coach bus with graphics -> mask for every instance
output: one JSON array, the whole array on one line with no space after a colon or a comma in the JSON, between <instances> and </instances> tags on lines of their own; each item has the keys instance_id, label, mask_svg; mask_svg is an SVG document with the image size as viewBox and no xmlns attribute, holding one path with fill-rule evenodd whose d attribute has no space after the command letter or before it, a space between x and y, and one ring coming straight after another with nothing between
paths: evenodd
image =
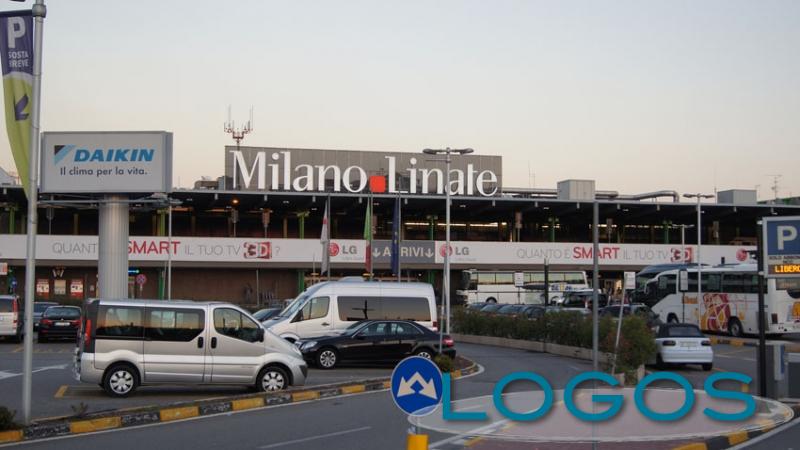
<instances>
[{"instance_id":1,"label":"coach bus with graphics","mask_svg":"<svg viewBox=\"0 0 800 450\"><path fill-rule=\"evenodd\" d=\"M756 265L735 265L729 266L703 267L701 274L701 298L698 302L697 287L697 267L687 268L688 290L681 292L679 282L681 269L666 270L648 280L637 300L646 304L666 322L671 323L685 322L696 324L704 331L726 332L733 336L758 333L757 319L758 309L758 278ZM765 279L766 333L776 335L788 333L800 333L800 279L794 278Z\"/></svg>"},{"instance_id":2,"label":"coach bus with graphics","mask_svg":"<svg viewBox=\"0 0 800 450\"><path fill-rule=\"evenodd\" d=\"M542 292L532 291L516 286L514 282L515 271L503 270L483 270L470 269L462 271L462 286L455 294L466 303L543 303ZM563 296L565 292L589 288L585 272L578 270L573 271L550 271L548 275L549 289L549 299L553 300ZM516 271L523 273L523 285L544 285L544 270L537 271Z\"/></svg>"}]
</instances>

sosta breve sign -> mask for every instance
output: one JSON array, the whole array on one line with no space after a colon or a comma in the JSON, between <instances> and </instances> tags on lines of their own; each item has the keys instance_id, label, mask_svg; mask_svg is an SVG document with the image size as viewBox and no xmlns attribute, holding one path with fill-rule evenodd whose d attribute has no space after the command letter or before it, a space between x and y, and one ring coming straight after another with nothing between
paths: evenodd
<instances>
[{"instance_id":1,"label":"sosta breve sign","mask_svg":"<svg viewBox=\"0 0 800 450\"><path fill-rule=\"evenodd\" d=\"M242 152L238 150L232 150L233 166L233 189L251 189L253 185L260 190L292 190L300 192L324 191L326 177L333 177L333 192L340 192L344 190L351 193L361 193L369 186L372 193L398 193L396 182L396 158L392 156L385 156L389 163L388 176L376 175L368 176L364 169L355 165L344 168L334 165L318 165L302 164L292 167L290 151L273 152L268 156L266 151L257 152L252 164L248 167ZM454 195L471 195L492 196L496 194L498 189L498 179L496 174L489 170L477 171L472 164L468 164L466 171L451 169L450 173L451 181L450 192ZM444 193L446 174L439 168L416 168L417 158L410 158L411 167L405 169L410 181L409 194ZM271 183L267 187L267 173L269 169Z\"/></svg>"}]
</instances>

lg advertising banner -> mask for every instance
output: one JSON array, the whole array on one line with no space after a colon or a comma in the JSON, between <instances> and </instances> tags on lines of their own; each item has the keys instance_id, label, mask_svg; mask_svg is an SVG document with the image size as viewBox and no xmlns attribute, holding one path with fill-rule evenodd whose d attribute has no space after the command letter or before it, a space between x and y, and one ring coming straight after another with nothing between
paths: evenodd
<instances>
[{"instance_id":1,"label":"lg advertising banner","mask_svg":"<svg viewBox=\"0 0 800 450\"><path fill-rule=\"evenodd\" d=\"M23 186L27 194L28 182L31 124L31 116L30 112L33 101L33 18L30 10L0 12L0 51L1 55L6 125L11 151Z\"/></svg>"},{"instance_id":2,"label":"lg advertising banner","mask_svg":"<svg viewBox=\"0 0 800 450\"><path fill-rule=\"evenodd\" d=\"M321 263L321 247L317 239L202 238L174 237L171 243L164 237L131 237L129 241L129 257L132 262L153 261L164 262L171 252L173 262L258 264L262 266L274 263L311 265ZM588 267L592 264L592 245L585 243L518 243L496 242L465 242L453 241L451 245L452 263L462 268L472 267L481 268L520 267L543 264L545 257L552 265L576 265ZM682 260L681 245L601 244L599 258L601 266L617 266L640 267L655 264L673 263L691 260L695 250L693 246L686 246ZM37 259L61 261L96 261L98 257L98 240L96 236L71 236L41 235L37 238ZM442 241L402 241L401 248L402 263L428 267L442 267L445 247ZM718 265L723 257L727 263L754 263L754 247L703 245L703 263ZM332 239L329 246L331 263L363 264L365 260L365 240ZM25 259L25 235L0 235L0 261ZM373 261L388 269L391 256L391 241L374 241Z\"/></svg>"}]
</instances>

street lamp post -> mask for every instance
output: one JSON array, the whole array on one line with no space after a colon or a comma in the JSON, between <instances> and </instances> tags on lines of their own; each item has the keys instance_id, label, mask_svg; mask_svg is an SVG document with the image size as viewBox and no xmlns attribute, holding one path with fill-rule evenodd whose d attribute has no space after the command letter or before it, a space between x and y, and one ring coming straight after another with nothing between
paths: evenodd
<instances>
[{"instance_id":1,"label":"street lamp post","mask_svg":"<svg viewBox=\"0 0 800 450\"><path fill-rule=\"evenodd\" d=\"M445 186L446 208L445 241L443 287L443 296L442 300L445 307L445 322L446 330L442 331L444 327L440 327L440 342L439 349L441 353L443 331L450 334L451 328L450 289L450 208L451 204L450 195L450 187L451 181L450 176L451 154L457 154L462 155L474 152L472 148L456 149L452 149L448 147L444 149L431 149L427 148L423 150L423 154L434 155L445 155L444 161L446 162L446 182Z\"/></svg>"},{"instance_id":2,"label":"street lamp post","mask_svg":"<svg viewBox=\"0 0 800 450\"><path fill-rule=\"evenodd\" d=\"M701 225L702 221L701 200L711 198L715 196L710 194L694 193L696 194L684 194L684 198L696 198L697 202L697 281L697 304L700 305L702 301L701 299L702 295L702 271L701 254L702 232L702 227Z\"/></svg>"}]
</instances>

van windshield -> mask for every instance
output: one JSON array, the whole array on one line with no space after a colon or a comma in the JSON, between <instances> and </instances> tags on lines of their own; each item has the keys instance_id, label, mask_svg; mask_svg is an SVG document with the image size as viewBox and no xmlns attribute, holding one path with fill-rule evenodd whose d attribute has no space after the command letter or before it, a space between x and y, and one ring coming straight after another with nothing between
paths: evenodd
<instances>
[{"instance_id":1,"label":"van windshield","mask_svg":"<svg viewBox=\"0 0 800 450\"><path fill-rule=\"evenodd\" d=\"M300 295L295 299L274 318L280 318L287 317L293 315L296 311L300 309L308 298L308 295Z\"/></svg>"}]
</instances>

